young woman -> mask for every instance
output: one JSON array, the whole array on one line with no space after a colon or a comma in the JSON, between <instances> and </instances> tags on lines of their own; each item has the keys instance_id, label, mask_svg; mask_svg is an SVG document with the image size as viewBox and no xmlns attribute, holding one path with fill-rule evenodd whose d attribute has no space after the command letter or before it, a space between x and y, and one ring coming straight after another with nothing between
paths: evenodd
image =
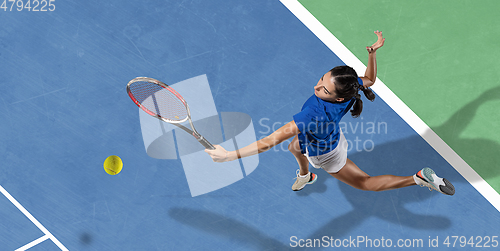
<instances>
[{"instance_id":1,"label":"young woman","mask_svg":"<svg viewBox=\"0 0 500 251\"><path fill-rule=\"evenodd\" d=\"M217 145L215 150L204 150L217 162L230 161L267 151L271 148L290 138L294 137L288 148L295 157L299 166L296 180L292 187L294 191L301 190L305 185L314 183L317 179L316 174L309 172L309 163L316 168L322 168L334 177L351 186L362 190L375 191L382 191L416 185L425 186L448 195L453 195L455 190L452 184L445 179L437 176L432 169L426 167L412 176L398 176L390 175L370 176L360 169L357 165L347 158L347 142L339 126L340 119L352 108L351 115L356 118L361 114L363 106L359 93L360 89L369 100L373 101L375 96L369 87L373 85L376 79L377 70L376 61L376 51L383 46L385 39L380 31L374 31L379 38L372 46L366 47L369 54L368 65L364 77L358 77L354 69L348 66L337 66L322 76L314 89L314 94L304 104L301 111L293 116L293 120L266 137L238 150L229 152Z\"/></svg>"}]
</instances>

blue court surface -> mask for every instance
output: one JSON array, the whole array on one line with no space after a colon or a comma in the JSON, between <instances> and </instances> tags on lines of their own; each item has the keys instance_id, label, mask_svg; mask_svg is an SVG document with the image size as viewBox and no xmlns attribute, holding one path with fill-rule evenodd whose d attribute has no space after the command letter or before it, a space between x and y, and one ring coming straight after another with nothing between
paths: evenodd
<instances>
[{"instance_id":1,"label":"blue court surface","mask_svg":"<svg viewBox=\"0 0 500 251\"><path fill-rule=\"evenodd\" d=\"M217 111L246 113L251 117L257 138L261 138L290 120L313 93L313 87L324 73L343 62L317 38L279 1L115 1L55 1L55 11L40 12L0 10L0 74L1 78L0 135L0 185L7 191L0 196L0 250L14 250L31 243L33 250L291 250L314 246L318 249L330 249L340 245L357 249L396 247L434 249L435 245L463 250L484 246L488 250L498 246L500 213L486 200L379 97L372 103L364 99L364 110L360 118L343 117L344 132L351 145L349 156L361 169L371 175L387 174L411 175L427 165L456 185L456 195L448 196L416 186L385 192L360 191L338 181L322 170L313 170L318 176L318 181L298 192L291 190L298 164L287 150L287 143L260 155L258 167L239 181L215 191L192 197L181 161L151 158L146 154L137 107L132 103L125 90L126 83L137 76L153 77L170 84L206 74ZM114 177L105 173L102 164L108 155L119 155L125 163L122 172ZM28 218L5 194L10 195L34 217ZM43 231L33 221L39 222L48 232Z\"/></svg>"}]
</instances>

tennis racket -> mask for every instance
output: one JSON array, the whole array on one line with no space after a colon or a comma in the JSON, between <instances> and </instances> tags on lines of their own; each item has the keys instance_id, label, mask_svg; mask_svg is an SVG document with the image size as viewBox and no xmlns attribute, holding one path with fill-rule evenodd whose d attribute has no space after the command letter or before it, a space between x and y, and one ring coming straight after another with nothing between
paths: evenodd
<instances>
[{"instance_id":1,"label":"tennis racket","mask_svg":"<svg viewBox=\"0 0 500 251\"><path fill-rule=\"evenodd\" d=\"M174 125L180 128L193 136L207 149L213 150L216 148L201 135L196 131L191 119L189 107L187 103L181 95L168 85L155 79L144 77L136 77L127 84L127 93L135 104L148 114L161 120ZM190 129L180 124L188 120L191 128Z\"/></svg>"}]
</instances>

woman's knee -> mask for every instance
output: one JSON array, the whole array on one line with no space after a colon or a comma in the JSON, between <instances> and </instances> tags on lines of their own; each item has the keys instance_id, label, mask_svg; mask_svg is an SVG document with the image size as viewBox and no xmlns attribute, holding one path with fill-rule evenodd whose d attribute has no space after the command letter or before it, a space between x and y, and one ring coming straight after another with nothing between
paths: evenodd
<instances>
[{"instance_id":1,"label":"woman's knee","mask_svg":"<svg viewBox=\"0 0 500 251\"><path fill-rule=\"evenodd\" d=\"M294 155L302 154L301 151L300 146L298 140L293 140L288 146L288 150Z\"/></svg>"}]
</instances>

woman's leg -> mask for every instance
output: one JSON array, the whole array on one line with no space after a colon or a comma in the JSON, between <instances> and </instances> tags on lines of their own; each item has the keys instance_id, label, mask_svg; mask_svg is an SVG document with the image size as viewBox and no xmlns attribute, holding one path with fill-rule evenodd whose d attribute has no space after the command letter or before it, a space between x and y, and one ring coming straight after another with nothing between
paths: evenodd
<instances>
[{"instance_id":1,"label":"woman's leg","mask_svg":"<svg viewBox=\"0 0 500 251\"><path fill-rule=\"evenodd\" d=\"M338 173L329 173L334 177L343 182L355 188L363 190L372 191L381 191L395 189L410 186L416 184L412 176L403 176L385 175L375 176L371 177L363 171L353 162L349 158L344 166Z\"/></svg>"},{"instance_id":2,"label":"woman's leg","mask_svg":"<svg viewBox=\"0 0 500 251\"><path fill-rule=\"evenodd\" d=\"M298 136L295 136L292 141L289 145L288 148L290 152L294 155L299 165L300 169L299 174L302 175L307 175L309 172L309 162L307 158L304 154L301 153L300 147L298 139Z\"/></svg>"}]
</instances>

